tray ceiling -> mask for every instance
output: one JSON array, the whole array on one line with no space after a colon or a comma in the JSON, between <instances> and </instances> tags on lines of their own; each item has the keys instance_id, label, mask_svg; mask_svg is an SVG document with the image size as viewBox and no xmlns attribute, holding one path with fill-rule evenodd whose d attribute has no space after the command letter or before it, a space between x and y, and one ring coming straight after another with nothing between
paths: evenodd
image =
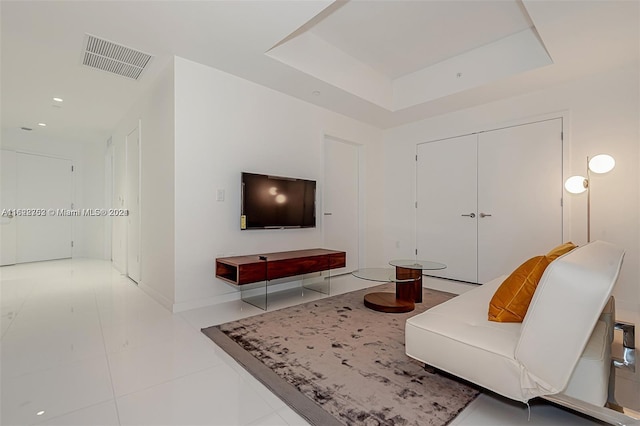
<instances>
[{"instance_id":1,"label":"tray ceiling","mask_svg":"<svg viewBox=\"0 0 640 426\"><path fill-rule=\"evenodd\" d=\"M2 129L34 128L30 135L45 131L48 136L71 141L106 140L112 129L175 56L210 66L379 127L384 128L520 94L629 63L638 63L638 1L582 1L578 2L517 0L497 1L341 1L321 0L301 1L137 1L114 2L89 0L81 1L0 1ZM95 70L82 65L82 46L86 33L154 56L137 81ZM62 104L50 101L54 96L66 99ZM47 122L47 128L38 127L37 122Z\"/></svg>"}]
</instances>

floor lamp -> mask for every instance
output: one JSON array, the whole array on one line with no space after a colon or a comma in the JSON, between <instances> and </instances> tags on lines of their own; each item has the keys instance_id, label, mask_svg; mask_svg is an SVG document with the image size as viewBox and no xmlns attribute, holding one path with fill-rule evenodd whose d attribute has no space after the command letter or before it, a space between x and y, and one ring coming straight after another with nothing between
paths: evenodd
<instances>
[{"instance_id":1,"label":"floor lamp","mask_svg":"<svg viewBox=\"0 0 640 426\"><path fill-rule=\"evenodd\" d=\"M565 181L565 188L569 193L578 194L587 191L587 242L590 242L590 182L591 178L590 173L604 174L612 170L615 165L615 161L612 156L605 154L600 154L591 158L587 157L587 177L579 176L572 176Z\"/></svg>"},{"instance_id":2,"label":"floor lamp","mask_svg":"<svg viewBox=\"0 0 640 426\"><path fill-rule=\"evenodd\" d=\"M590 159L587 156L587 177L579 176L573 176L567 179L565 183L565 188L569 193L578 194L587 191L587 242L590 242L590 172L603 174L612 170L615 165L615 161L612 156L605 154L600 154ZM622 331L622 347L623 351L622 358L618 357L612 357L614 367L627 369L632 372L636 371L635 327L634 324L620 321L614 321L614 330L618 330Z\"/></svg>"}]
</instances>

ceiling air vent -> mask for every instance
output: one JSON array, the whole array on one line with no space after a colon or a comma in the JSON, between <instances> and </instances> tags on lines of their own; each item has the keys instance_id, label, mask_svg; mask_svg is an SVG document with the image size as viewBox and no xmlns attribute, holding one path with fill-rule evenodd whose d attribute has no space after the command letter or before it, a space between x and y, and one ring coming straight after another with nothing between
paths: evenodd
<instances>
[{"instance_id":1,"label":"ceiling air vent","mask_svg":"<svg viewBox=\"0 0 640 426\"><path fill-rule=\"evenodd\" d=\"M105 71L136 80L138 80L145 68L152 59L151 55L87 34L86 33L85 39L82 64L87 66Z\"/></svg>"}]
</instances>

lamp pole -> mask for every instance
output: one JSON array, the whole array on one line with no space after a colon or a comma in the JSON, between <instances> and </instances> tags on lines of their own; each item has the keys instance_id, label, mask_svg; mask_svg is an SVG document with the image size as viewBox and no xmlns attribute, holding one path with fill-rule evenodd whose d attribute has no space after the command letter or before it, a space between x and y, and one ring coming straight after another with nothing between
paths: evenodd
<instances>
[{"instance_id":1,"label":"lamp pole","mask_svg":"<svg viewBox=\"0 0 640 426\"><path fill-rule=\"evenodd\" d=\"M587 156L586 178L579 175L572 176L567 179L564 186L567 191L573 194L580 194L587 190L587 242L589 243L591 240L590 230L591 226L591 201L590 188L591 172L599 174L609 173L615 166L615 159L607 154L600 154L591 158ZM582 181L582 187L580 187L580 181Z\"/></svg>"},{"instance_id":2,"label":"lamp pole","mask_svg":"<svg viewBox=\"0 0 640 426\"><path fill-rule=\"evenodd\" d=\"M584 184L587 190L587 243L591 242L590 241L590 186L590 175L589 162L589 158L587 155L587 164L586 162L587 168L586 166L587 172L587 177Z\"/></svg>"}]
</instances>

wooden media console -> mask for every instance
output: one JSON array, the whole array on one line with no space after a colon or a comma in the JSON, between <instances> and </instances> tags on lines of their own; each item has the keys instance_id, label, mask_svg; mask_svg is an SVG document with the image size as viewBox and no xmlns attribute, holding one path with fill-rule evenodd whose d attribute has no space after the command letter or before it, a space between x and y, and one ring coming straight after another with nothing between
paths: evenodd
<instances>
[{"instance_id":1,"label":"wooden media console","mask_svg":"<svg viewBox=\"0 0 640 426\"><path fill-rule=\"evenodd\" d=\"M346 263L346 253L342 251L317 248L311 249L250 255L216 258L216 277L235 285L241 285L289 277L344 267Z\"/></svg>"}]
</instances>

